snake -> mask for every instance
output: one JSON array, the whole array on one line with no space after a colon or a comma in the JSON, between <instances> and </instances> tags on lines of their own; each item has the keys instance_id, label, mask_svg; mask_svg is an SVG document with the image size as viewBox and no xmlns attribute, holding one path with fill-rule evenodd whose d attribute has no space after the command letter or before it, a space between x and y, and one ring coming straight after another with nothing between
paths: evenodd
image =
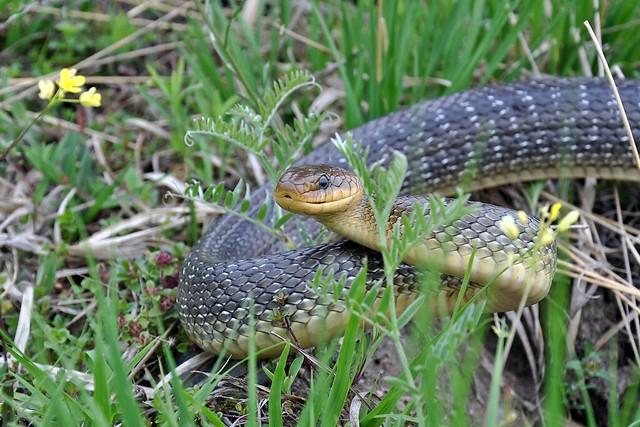
<instances>
[{"instance_id":1,"label":"snake","mask_svg":"<svg viewBox=\"0 0 640 427\"><path fill-rule=\"evenodd\" d=\"M484 86L428 100L371 121L349 131L354 142L368 149L367 163L386 165L397 151L405 156L409 167L385 229L391 229L399 218L417 205L430 207L429 193L451 194L460 186L467 192L522 181L592 177L615 180L640 181L628 136L609 82L600 78L550 78ZM320 212L317 222L305 209L331 202L325 194L322 204L314 200L304 202L303 215L285 223L281 230L287 241L238 215L226 214L210 227L188 253L181 268L176 302L179 318L190 339L207 352L243 359L254 350L259 357L277 357L288 340L305 349L341 336L352 314L346 295L363 268L368 289L385 282L385 265L376 245L380 239L371 223L357 232L355 240L345 239L304 247L305 237L323 235L324 225L364 224L371 215L366 198L347 202L346 212L330 218ZM434 271L443 281L441 286L427 291L428 309L449 308L458 298L464 273L470 269L472 275L463 302L481 291L487 300L486 311L502 312L515 309L520 300L528 295L527 305L537 302L547 294L555 268L555 245L535 245L539 222L533 217L521 222L511 209L469 201L471 212L432 231L395 270L392 290L399 313L424 293L424 271ZM294 209L309 188L330 187L343 200L354 185L347 162L333 144L324 144L297 161L292 170L284 173L275 194L280 202ZM640 137L640 81L625 79L616 82L635 139ZM273 225L276 220L273 183L257 188L251 195L251 208L247 214ZM519 268L505 271L503 283L485 285L504 265L514 265L514 257L523 260ZM515 240L506 235L499 223L507 216L515 216L518 232ZM323 286L326 276L337 280L342 286ZM473 265L469 267L470 253L476 254ZM292 243L301 247L290 251L287 246Z\"/></svg>"}]
</instances>

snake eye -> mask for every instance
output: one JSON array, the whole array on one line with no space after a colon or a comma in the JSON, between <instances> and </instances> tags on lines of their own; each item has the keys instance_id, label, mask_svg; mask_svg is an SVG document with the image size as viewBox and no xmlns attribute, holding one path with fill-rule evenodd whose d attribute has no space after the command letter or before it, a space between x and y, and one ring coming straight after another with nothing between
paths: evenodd
<instances>
[{"instance_id":1,"label":"snake eye","mask_svg":"<svg viewBox=\"0 0 640 427\"><path fill-rule=\"evenodd\" d=\"M318 181L319 188L321 189L325 189L329 187L329 180L327 176L325 175L321 175Z\"/></svg>"}]
</instances>

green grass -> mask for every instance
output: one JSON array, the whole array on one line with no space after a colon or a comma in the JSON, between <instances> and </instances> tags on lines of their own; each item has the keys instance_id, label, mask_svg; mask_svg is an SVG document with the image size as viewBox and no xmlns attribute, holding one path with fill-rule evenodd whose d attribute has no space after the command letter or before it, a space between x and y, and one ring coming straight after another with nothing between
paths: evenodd
<instances>
[{"instance_id":1,"label":"green grass","mask_svg":"<svg viewBox=\"0 0 640 427\"><path fill-rule=\"evenodd\" d=\"M214 4L183 7L184 17L163 18L175 8L151 8L140 14L121 3L65 2L65 9L27 8L28 1L0 0L0 153L4 152L46 105L21 78L39 77L76 64L103 95L103 108L90 111L63 104L48 112L0 162L0 355L0 417L3 425L145 425L225 425L238 419L240 424L305 425L346 425L350 408L361 402L361 425L440 425L545 423L558 426L570 418L586 425L628 426L640 419L638 362L620 355L630 354L628 340L638 342L638 327L630 320L631 339L613 335L602 348L573 342L567 312L571 290L568 279L560 277L549 300L541 305L540 323L533 318L521 333L540 348L537 382L518 377L514 360L535 350L513 349L506 364L501 363L505 342L488 328L493 319L481 316L480 308L468 307L438 325L417 301L406 313L373 319L374 335L363 335L357 313L366 313L375 297L356 283L348 297L354 313L344 340L313 351L314 359L293 355L265 363L249 358L246 377L227 377L236 364L220 359L205 367L188 358L199 352L180 329L172 303L179 263L200 232L206 208L179 194L186 188L219 205L217 212L242 204L245 185L256 186L263 176L273 179L296 153L310 150L315 134L333 135L319 125L324 116L308 117L314 99L330 96L332 114L340 117L345 130L414 102L480 85L542 75L581 75L598 70L597 58L581 22L594 18L592 1L380 1L311 1L306 9L291 1L267 2L247 0L234 7ZM609 61L630 77L638 77L640 5L627 0L601 4L603 44ZM398 371L356 395L354 379L376 370L374 350L384 345L384 337L389 335ZM30 330L28 341L16 342L20 309ZM403 171L401 158L398 162L382 182L396 185ZM213 373L195 386L184 366ZM397 262L402 243L384 252L388 267ZM192 120L200 115L216 120L218 132L206 132L209 122ZM483 414L470 413L478 394L484 395ZM528 187L525 196L535 205L542 187ZM482 371L488 375L486 395L476 390ZM257 118L232 107L239 102L259 114ZM257 6L251 23L242 7ZM519 382L536 385L523 397ZM161 250L172 255L166 264L156 257ZM391 310L389 291L380 298ZM33 290L33 307L29 310L28 291ZM273 85L289 76L284 88ZM171 188L166 176L182 185ZM544 342L534 329L542 327ZM5 363L10 354L18 363Z\"/></svg>"}]
</instances>

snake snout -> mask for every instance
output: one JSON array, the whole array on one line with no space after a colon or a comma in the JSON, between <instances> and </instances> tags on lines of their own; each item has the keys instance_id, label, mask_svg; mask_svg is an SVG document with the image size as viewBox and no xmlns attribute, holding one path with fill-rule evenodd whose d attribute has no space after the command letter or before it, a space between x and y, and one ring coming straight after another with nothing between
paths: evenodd
<instances>
[{"instance_id":1,"label":"snake snout","mask_svg":"<svg viewBox=\"0 0 640 427\"><path fill-rule=\"evenodd\" d=\"M287 180L283 180L284 176L283 176L276 186L274 190L274 199L278 205L287 210L291 211L292 207L296 204L299 197L299 192L294 183Z\"/></svg>"},{"instance_id":2,"label":"snake snout","mask_svg":"<svg viewBox=\"0 0 640 427\"><path fill-rule=\"evenodd\" d=\"M286 189L279 189L276 194L276 196L279 198L290 199L298 198L296 196L295 198L291 191L287 191Z\"/></svg>"}]
</instances>

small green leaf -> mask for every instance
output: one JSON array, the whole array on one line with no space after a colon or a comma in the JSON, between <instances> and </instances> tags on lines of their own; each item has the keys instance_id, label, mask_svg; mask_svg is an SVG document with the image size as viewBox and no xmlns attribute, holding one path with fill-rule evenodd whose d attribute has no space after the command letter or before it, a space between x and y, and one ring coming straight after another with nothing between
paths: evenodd
<instances>
[{"instance_id":1,"label":"small green leaf","mask_svg":"<svg viewBox=\"0 0 640 427\"><path fill-rule=\"evenodd\" d=\"M214 203L218 203L222 197L225 193L224 183L220 182L222 183L219 183L215 186L210 188L213 188L211 196L209 199Z\"/></svg>"},{"instance_id":2,"label":"small green leaf","mask_svg":"<svg viewBox=\"0 0 640 427\"><path fill-rule=\"evenodd\" d=\"M269 210L268 209L268 205L266 204L262 204L260 207L256 216L258 221L263 222L265 222L264 221ZM275 226L274 226L274 228L279 228Z\"/></svg>"},{"instance_id":3,"label":"small green leaf","mask_svg":"<svg viewBox=\"0 0 640 427\"><path fill-rule=\"evenodd\" d=\"M274 223L273 228L273 229L277 230L281 228L293 215L292 213L288 212L283 215Z\"/></svg>"}]
</instances>

